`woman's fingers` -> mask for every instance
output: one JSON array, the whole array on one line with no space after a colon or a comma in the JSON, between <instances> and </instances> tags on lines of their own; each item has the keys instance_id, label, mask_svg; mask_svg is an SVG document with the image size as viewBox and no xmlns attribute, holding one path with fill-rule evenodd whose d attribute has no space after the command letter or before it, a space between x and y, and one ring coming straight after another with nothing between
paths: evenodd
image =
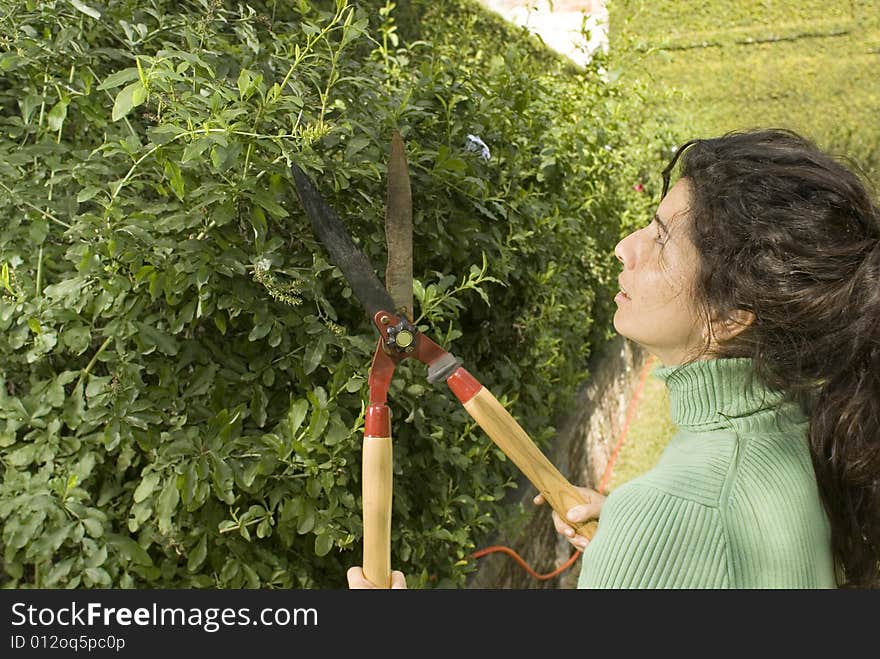
<instances>
[{"instance_id":1,"label":"woman's fingers","mask_svg":"<svg viewBox=\"0 0 880 659\"><path fill-rule=\"evenodd\" d=\"M570 508L566 513L567 519L571 522L579 523L598 518L601 508L601 504L599 503L590 502Z\"/></svg>"},{"instance_id":2,"label":"woman's fingers","mask_svg":"<svg viewBox=\"0 0 880 659\"><path fill-rule=\"evenodd\" d=\"M365 576L361 566L353 566L347 570L347 578L349 589L379 589L379 587L368 580ZM391 574L391 589L407 589L405 576L403 572L395 569Z\"/></svg>"},{"instance_id":3,"label":"woman's fingers","mask_svg":"<svg viewBox=\"0 0 880 659\"><path fill-rule=\"evenodd\" d=\"M347 570L347 578L349 589L375 589L378 587L368 580L366 579L361 566L353 566Z\"/></svg>"},{"instance_id":4,"label":"woman's fingers","mask_svg":"<svg viewBox=\"0 0 880 659\"><path fill-rule=\"evenodd\" d=\"M406 589L407 587L405 576L403 572L395 570L396 571L392 571L391 580L391 589Z\"/></svg>"},{"instance_id":5,"label":"woman's fingers","mask_svg":"<svg viewBox=\"0 0 880 659\"><path fill-rule=\"evenodd\" d=\"M578 490L583 497L584 503L570 508L563 519L556 511L551 511L554 525L557 532L565 537L571 544L579 549L584 549L589 543L589 539L578 534L570 522L579 524L592 519L598 519L605 497L593 489L578 486ZM541 505L547 502L542 495L538 494L532 499L536 505Z\"/></svg>"}]
</instances>

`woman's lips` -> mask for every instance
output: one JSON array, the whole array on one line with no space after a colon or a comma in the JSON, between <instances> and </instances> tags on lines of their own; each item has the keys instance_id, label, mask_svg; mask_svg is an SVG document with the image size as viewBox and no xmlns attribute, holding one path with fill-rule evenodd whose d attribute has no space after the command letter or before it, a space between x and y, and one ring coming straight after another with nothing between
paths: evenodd
<instances>
[{"instance_id":1,"label":"woman's lips","mask_svg":"<svg viewBox=\"0 0 880 659\"><path fill-rule=\"evenodd\" d=\"M614 296L614 301L617 302L627 301L631 301L631 299L627 293L623 286L619 286L619 291L615 297Z\"/></svg>"}]
</instances>

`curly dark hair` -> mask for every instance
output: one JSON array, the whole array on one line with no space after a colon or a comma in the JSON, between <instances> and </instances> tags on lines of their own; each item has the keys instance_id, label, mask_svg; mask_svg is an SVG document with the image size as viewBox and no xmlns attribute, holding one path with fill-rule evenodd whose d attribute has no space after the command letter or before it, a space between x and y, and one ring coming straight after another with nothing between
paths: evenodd
<instances>
[{"instance_id":1,"label":"curly dark hair","mask_svg":"<svg viewBox=\"0 0 880 659\"><path fill-rule=\"evenodd\" d=\"M755 314L749 327L712 350L715 357L751 357L756 378L799 404L808 417L811 453L819 490L831 524L832 542L841 587L877 587L880 583L880 210L873 200L870 185L853 162L824 151L809 139L785 129L763 129L729 133L717 138L692 140L679 147L664 172L664 197L674 165L680 160L680 176L690 181L690 236L700 256L694 294L706 318L730 318L737 309Z\"/></svg>"}]
</instances>

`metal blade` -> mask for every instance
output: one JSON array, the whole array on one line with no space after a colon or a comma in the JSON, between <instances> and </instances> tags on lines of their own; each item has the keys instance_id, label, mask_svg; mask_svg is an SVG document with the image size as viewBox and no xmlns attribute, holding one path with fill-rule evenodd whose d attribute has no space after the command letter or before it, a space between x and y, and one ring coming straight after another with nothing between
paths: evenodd
<instances>
[{"instance_id":1,"label":"metal blade","mask_svg":"<svg viewBox=\"0 0 880 659\"><path fill-rule=\"evenodd\" d=\"M315 234L325 247L332 263L338 267L348 281L354 294L364 307L370 317L380 310L395 311L394 301L379 280L371 264L364 253L356 246L346 228L335 212L325 201L309 178L297 165L293 163L291 167L299 199L310 221Z\"/></svg>"},{"instance_id":2,"label":"metal blade","mask_svg":"<svg viewBox=\"0 0 880 659\"><path fill-rule=\"evenodd\" d=\"M393 132L388 169L385 230L387 249L387 262L385 280L386 288L394 302L396 311L412 321L414 309L413 300L412 225L412 196L404 143L398 131Z\"/></svg>"}]
</instances>

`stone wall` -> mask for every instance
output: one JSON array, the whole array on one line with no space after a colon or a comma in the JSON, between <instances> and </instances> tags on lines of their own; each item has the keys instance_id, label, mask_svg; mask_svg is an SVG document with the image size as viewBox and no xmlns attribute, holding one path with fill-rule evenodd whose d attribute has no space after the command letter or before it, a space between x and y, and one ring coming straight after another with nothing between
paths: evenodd
<instances>
[{"instance_id":1,"label":"stone wall","mask_svg":"<svg viewBox=\"0 0 880 659\"><path fill-rule=\"evenodd\" d=\"M646 353L630 341L617 336L591 363L589 380L578 393L575 409L562 427L547 456L573 484L598 488L624 425L628 406L647 357ZM521 527L514 533L515 537L498 537L491 543L508 547L516 551L533 570L542 575L554 572L568 561L575 549L555 532L548 506L537 507L531 502L537 490L523 478L516 491L512 505L519 501L529 514ZM491 553L479 559L479 570L468 580L468 589L498 589L575 588L580 568L580 559L558 576L543 580L534 578L510 556L502 553Z\"/></svg>"}]
</instances>

